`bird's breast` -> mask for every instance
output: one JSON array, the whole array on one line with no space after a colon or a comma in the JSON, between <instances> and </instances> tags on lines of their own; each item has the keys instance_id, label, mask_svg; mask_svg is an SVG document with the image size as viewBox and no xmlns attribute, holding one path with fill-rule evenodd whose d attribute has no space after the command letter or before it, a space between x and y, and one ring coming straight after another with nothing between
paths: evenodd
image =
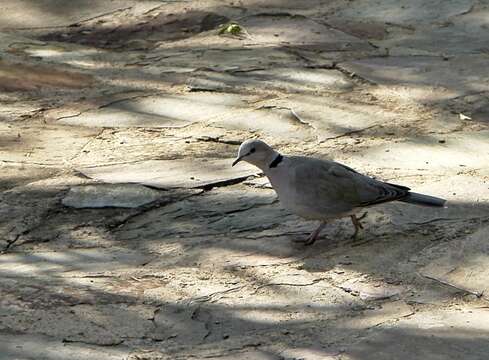
<instances>
[{"instance_id":1,"label":"bird's breast","mask_svg":"<svg viewBox=\"0 0 489 360\"><path fill-rule=\"evenodd\" d=\"M277 194L279 198L281 205L285 208L295 212L295 208L297 207L297 189L293 185L291 175L286 171L287 169L279 167L270 171L266 174L273 188Z\"/></svg>"}]
</instances>

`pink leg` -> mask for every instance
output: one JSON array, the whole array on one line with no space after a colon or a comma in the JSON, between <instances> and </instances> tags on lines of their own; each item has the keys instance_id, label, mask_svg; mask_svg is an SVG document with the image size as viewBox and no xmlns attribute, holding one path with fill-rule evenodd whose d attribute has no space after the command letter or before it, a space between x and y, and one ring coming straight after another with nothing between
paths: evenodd
<instances>
[{"instance_id":1,"label":"pink leg","mask_svg":"<svg viewBox=\"0 0 489 360\"><path fill-rule=\"evenodd\" d=\"M353 239L356 239L359 231L361 229L363 229L363 226L359 220L365 217L366 216L366 212L362 217L358 218L357 219L356 215L351 215L350 217L353 224L355 228L354 234L352 236Z\"/></svg>"},{"instance_id":2,"label":"pink leg","mask_svg":"<svg viewBox=\"0 0 489 360\"><path fill-rule=\"evenodd\" d=\"M326 221L324 221L320 223L320 224L311 234L304 242L303 240L304 245L311 245L316 241L320 234L322 230L326 225L327 224Z\"/></svg>"}]
</instances>

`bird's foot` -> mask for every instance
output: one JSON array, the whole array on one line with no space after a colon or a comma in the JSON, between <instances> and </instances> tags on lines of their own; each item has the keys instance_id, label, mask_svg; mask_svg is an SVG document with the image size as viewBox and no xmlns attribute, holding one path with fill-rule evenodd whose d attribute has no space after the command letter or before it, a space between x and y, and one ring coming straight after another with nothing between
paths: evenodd
<instances>
[{"instance_id":1,"label":"bird's foot","mask_svg":"<svg viewBox=\"0 0 489 360\"><path fill-rule=\"evenodd\" d=\"M317 239L319 236L322 230L326 225L326 221L322 221L318 227L313 231L307 239L303 240L299 240L295 241L301 243L306 246L312 245Z\"/></svg>"},{"instance_id":2,"label":"bird's foot","mask_svg":"<svg viewBox=\"0 0 489 360\"><path fill-rule=\"evenodd\" d=\"M362 227L362 229L356 229L354 233L351 237L352 240L357 241L362 240L365 236L365 232Z\"/></svg>"},{"instance_id":3,"label":"bird's foot","mask_svg":"<svg viewBox=\"0 0 489 360\"><path fill-rule=\"evenodd\" d=\"M313 244L314 244L318 237L319 236L312 236L315 234L311 234L310 236L305 239L297 239L293 240L293 242L301 244L305 246L309 246Z\"/></svg>"},{"instance_id":4,"label":"bird's foot","mask_svg":"<svg viewBox=\"0 0 489 360\"><path fill-rule=\"evenodd\" d=\"M368 212L366 211L359 217L357 217L357 220L363 220L368 214Z\"/></svg>"},{"instance_id":5,"label":"bird's foot","mask_svg":"<svg viewBox=\"0 0 489 360\"><path fill-rule=\"evenodd\" d=\"M354 233L351 238L354 240L356 240L362 237L363 237L363 230L364 228L360 220L366 217L367 216L367 212L365 212L360 218L356 217L356 215L352 215L350 216L352 223L354 226Z\"/></svg>"}]
</instances>

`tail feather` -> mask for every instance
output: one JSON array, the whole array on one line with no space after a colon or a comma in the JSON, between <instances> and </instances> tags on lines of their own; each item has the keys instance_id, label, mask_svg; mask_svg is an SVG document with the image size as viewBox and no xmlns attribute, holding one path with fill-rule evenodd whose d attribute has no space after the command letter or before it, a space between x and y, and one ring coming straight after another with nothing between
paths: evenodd
<instances>
[{"instance_id":1,"label":"tail feather","mask_svg":"<svg viewBox=\"0 0 489 360\"><path fill-rule=\"evenodd\" d=\"M445 207L446 201L445 199L417 193L413 192L409 192L407 196L404 198L398 200L400 201L413 204L415 204L424 206L437 207Z\"/></svg>"}]
</instances>

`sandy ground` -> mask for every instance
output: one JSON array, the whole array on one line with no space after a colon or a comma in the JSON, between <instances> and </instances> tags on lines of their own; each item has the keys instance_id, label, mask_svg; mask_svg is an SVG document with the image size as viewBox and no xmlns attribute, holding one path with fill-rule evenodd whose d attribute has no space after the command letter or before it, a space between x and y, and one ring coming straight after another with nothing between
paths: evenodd
<instances>
[{"instance_id":1,"label":"sandy ground","mask_svg":"<svg viewBox=\"0 0 489 360\"><path fill-rule=\"evenodd\" d=\"M4 0L0 5L0 302L0 359L333 359L338 360L487 359L489 344L488 282L489 270L489 126L488 26L489 6L486 1L356 0L312 1L112 1ZM447 209L430 209L395 203L369 208L360 240L351 240L352 226L347 220L334 222L325 230L322 239L309 248L293 242L305 236L316 226L284 211L266 181L252 166L229 167L241 141L253 137L263 138L284 153L333 158L370 175L450 200ZM236 35L219 33L221 24L236 21L243 31Z\"/></svg>"}]
</instances>

